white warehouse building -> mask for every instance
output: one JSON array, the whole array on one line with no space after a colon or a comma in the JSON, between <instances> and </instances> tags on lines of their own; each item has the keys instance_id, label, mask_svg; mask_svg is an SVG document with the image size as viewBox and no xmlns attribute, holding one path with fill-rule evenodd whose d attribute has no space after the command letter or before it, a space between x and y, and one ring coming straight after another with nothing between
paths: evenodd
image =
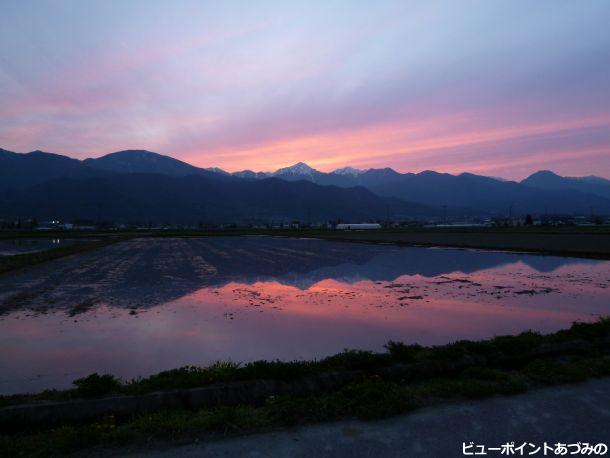
<instances>
[{"instance_id":1,"label":"white warehouse building","mask_svg":"<svg viewBox=\"0 0 610 458\"><path fill-rule=\"evenodd\" d=\"M336 225L336 230L353 230L374 229L380 229L381 225L377 223L341 223Z\"/></svg>"}]
</instances>

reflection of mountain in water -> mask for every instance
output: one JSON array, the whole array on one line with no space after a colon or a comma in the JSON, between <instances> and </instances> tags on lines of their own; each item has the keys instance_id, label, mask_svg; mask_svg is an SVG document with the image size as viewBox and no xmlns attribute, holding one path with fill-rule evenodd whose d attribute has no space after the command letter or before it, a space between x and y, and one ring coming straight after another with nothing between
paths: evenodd
<instances>
[{"instance_id":1,"label":"reflection of mountain in water","mask_svg":"<svg viewBox=\"0 0 610 458\"><path fill-rule=\"evenodd\" d=\"M85 312L96 304L105 303L121 307L148 307L172 301L205 287L221 287L230 282L249 283L260 281L274 281L304 289L324 279L334 279L349 283L361 280L391 281L403 275L418 275L432 277L455 272L470 273L521 261L540 271L550 272L564 265L575 263L594 263L598 261L497 252L452 249L402 248L394 246L324 241L320 240L261 237L220 237L216 238L174 238L133 240L76 256L64 258L22 271L0 277L0 312L23 309L68 309L74 314Z\"/></svg>"},{"instance_id":2,"label":"reflection of mountain in water","mask_svg":"<svg viewBox=\"0 0 610 458\"><path fill-rule=\"evenodd\" d=\"M519 259L533 269L537 270L539 272L550 273L564 266L574 264L589 264L593 265L600 262L600 261L589 259L567 258L547 256L521 255L523 259Z\"/></svg>"},{"instance_id":3,"label":"reflection of mountain in water","mask_svg":"<svg viewBox=\"0 0 610 458\"><path fill-rule=\"evenodd\" d=\"M453 273L471 274L483 270L495 268L514 263L521 262L540 272L551 272L565 265L584 263L595 263L600 261L511 253L455 249L405 248L393 248L388 249L388 253L378 253L364 263L347 263L336 266L322 267L306 274L287 274L274 279L282 283L292 285L304 289L324 279L333 279L347 283L352 283L363 280L384 281L391 281L403 275L433 277Z\"/></svg>"}]
</instances>

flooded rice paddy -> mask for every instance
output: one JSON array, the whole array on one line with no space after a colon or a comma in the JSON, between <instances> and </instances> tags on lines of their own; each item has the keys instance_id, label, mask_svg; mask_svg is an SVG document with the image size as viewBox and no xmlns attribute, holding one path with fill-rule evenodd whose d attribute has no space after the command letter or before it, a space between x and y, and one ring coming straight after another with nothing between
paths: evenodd
<instances>
[{"instance_id":1,"label":"flooded rice paddy","mask_svg":"<svg viewBox=\"0 0 610 458\"><path fill-rule=\"evenodd\" d=\"M55 238L8 238L4 239L0 239L0 257L5 256L9 256L21 254L40 252L50 250L56 248L84 242L91 241L90 239L77 239Z\"/></svg>"},{"instance_id":2,"label":"flooded rice paddy","mask_svg":"<svg viewBox=\"0 0 610 458\"><path fill-rule=\"evenodd\" d=\"M588 321L610 313L610 261L604 261L473 250L421 248L267 237L135 239L0 276L0 394L69 387L73 379L95 372L113 374L127 379L189 364L204 365L217 360L249 361L259 359L309 359L327 356L348 348L380 351L388 340L425 344L442 344L461 339L479 339L531 329L550 333L578 320Z\"/></svg>"}]
</instances>

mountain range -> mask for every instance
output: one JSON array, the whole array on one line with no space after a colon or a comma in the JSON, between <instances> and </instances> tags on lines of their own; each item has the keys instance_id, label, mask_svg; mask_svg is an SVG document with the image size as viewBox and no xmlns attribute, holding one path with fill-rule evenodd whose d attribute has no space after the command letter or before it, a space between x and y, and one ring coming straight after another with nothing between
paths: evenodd
<instances>
[{"instance_id":1,"label":"mountain range","mask_svg":"<svg viewBox=\"0 0 610 458\"><path fill-rule=\"evenodd\" d=\"M444 215L458 217L515 215L528 213L581 214L610 214L610 180L599 177L562 177L550 171L539 171L518 182L467 173L457 175L427 171L416 173L400 173L390 168L362 170L346 167L327 173L316 170L301 162L272 172L243 171L230 173L217 168L200 168L173 158L144 150L125 150L92 159L78 160L61 155L37 151L23 154L0 149L0 218L31 217L42 219L101 219L117 221L149 221L169 223L265 221L274 220L335 220L364 221L368 220L438 218Z\"/></svg>"}]
</instances>

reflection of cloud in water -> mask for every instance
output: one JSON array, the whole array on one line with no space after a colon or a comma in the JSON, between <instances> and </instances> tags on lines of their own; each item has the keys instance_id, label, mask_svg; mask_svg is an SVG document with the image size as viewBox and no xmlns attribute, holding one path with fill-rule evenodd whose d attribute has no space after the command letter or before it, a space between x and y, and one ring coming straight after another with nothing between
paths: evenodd
<instances>
[{"instance_id":1,"label":"reflection of cloud in water","mask_svg":"<svg viewBox=\"0 0 610 458\"><path fill-rule=\"evenodd\" d=\"M149 307L172 301L205 287L218 288L231 282L250 284L261 281L272 281L305 289L325 279L348 283L364 280L379 281L392 281L402 276L434 277L457 272L469 274L521 262L540 272L551 272L561 267L577 264L596 265L599 261L498 252L453 249L403 248L394 246L266 237L218 237L214 238L174 238L133 240L58 260L0 277L0 309L4 312L22 309L65 309L74 314L82 313L101 303L130 308Z\"/></svg>"}]
</instances>

